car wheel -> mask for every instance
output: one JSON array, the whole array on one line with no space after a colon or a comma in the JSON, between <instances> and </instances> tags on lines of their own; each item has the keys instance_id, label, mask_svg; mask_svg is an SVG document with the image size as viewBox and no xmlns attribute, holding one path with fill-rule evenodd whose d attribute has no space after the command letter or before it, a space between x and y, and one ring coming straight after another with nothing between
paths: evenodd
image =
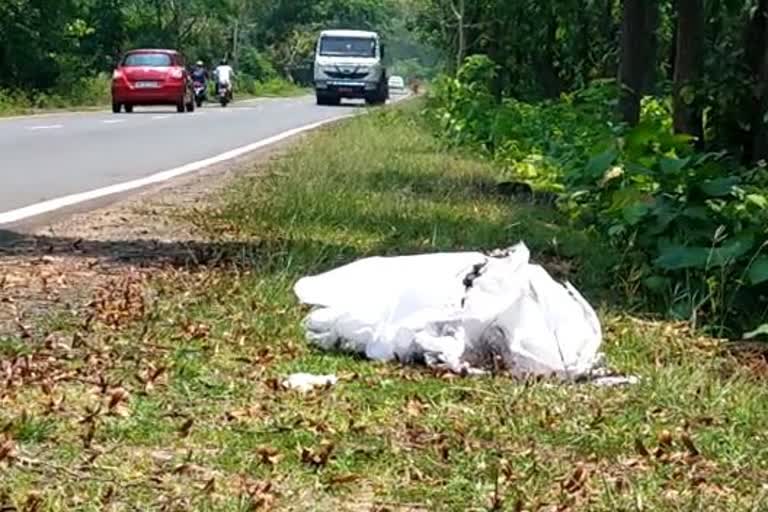
<instances>
[{"instance_id":1,"label":"car wheel","mask_svg":"<svg viewBox=\"0 0 768 512\"><path fill-rule=\"evenodd\" d=\"M124 107L126 113L132 113L134 108L133 105L125 104Z\"/></svg>"},{"instance_id":2,"label":"car wheel","mask_svg":"<svg viewBox=\"0 0 768 512\"><path fill-rule=\"evenodd\" d=\"M116 114L121 112L122 105L119 103L112 102L112 112Z\"/></svg>"},{"instance_id":3,"label":"car wheel","mask_svg":"<svg viewBox=\"0 0 768 512\"><path fill-rule=\"evenodd\" d=\"M341 98L337 96L320 94L316 97L318 105L329 106L335 106L340 104Z\"/></svg>"}]
</instances>

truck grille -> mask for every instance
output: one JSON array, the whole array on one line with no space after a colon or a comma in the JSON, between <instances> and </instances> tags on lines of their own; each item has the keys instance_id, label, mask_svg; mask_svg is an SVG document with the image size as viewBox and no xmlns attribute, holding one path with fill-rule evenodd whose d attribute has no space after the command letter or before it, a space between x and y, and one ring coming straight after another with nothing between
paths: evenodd
<instances>
[{"instance_id":1,"label":"truck grille","mask_svg":"<svg viewBox=\"0 0 768 512\"><path fill-rule=\"evenodd\" d=\"M345 72L337 71L327 71L326 73L330 78L339 79L344 79L357 80L365 78L367 75L367 73L354 71L349 73Z\"/></svg>"}]
</instances>

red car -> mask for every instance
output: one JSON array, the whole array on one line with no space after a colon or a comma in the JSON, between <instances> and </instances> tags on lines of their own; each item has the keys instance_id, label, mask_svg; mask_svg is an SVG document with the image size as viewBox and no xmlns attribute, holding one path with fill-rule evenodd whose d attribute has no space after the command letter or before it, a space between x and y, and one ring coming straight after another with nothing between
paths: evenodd
<instances>
[{"instance_id":1,"label":"red car","mask_svg":"<svg viewBox=\"0 0 768 512\"><path fill-rule=\"evenodd\" d=\"M135 105L175 105L178 112L193 112L195 107L194 95L190 78L181 54L172 50L140 49L131 51L125 54L113 74L112 87L112 105L114 113L119 113L123 107L127 113L132 112Z\"/></svg>"}]
</instances>

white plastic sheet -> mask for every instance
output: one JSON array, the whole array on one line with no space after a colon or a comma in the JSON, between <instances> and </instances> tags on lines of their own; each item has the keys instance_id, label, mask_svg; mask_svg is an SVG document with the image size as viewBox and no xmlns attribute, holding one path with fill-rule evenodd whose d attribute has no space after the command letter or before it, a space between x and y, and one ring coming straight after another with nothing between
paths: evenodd
<instances>
[{"instance_id":1,"label":"white plastic sheet","mask_svg":"<svg viewBox=\"0 0 768 512\"><path fill-rule=\"evenodd\" d=\"M303 278L296 283L295 292L301 302L315 307L304 322L309 342L325 349L358 353L374 360L397 360L409 363L421 362L460 373L505 370L517 376L547 375L576 380L587 375L600 364L601 327L594 310L571 284L560 284L553 280L542 267L529 263L529 250L522 242L512 248L487 255L477 252L431 254L385 258L377 257L363 259L320 275Z\"/></svg>"}]
</instances>

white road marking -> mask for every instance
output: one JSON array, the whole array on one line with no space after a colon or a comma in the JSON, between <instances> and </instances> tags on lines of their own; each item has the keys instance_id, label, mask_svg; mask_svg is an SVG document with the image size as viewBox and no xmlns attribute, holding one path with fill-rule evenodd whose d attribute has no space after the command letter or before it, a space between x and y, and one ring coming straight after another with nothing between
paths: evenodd
<instances>
[{"instance_id":1,"label":"white road marking","mask_svg":"<svg viewBox=\"0 0 768 512\"><path fill-rule=\"evenodd\" d=\"M172 116L169 115L156 115L151 118L154 120L159 120L166 119Z\"/></svg>"},{"instance_id":2,"label":"white road marking","mask_svg":"<svg viewBox=\"0 0 768 512\"><path fill-rule=\"evenodd\" d=\"M112 120L103 120L102 122L105 124L114 124L123 123L126 121L122 119L113 120L115 119Z\"/></svg>"},{"instance_id":3,"label":"white road marking","mask_svg":"<svg viewBox=\"0 0 768 512\"><path fill-rule=\"evenodd\" d=\"M46 125L27 127L26 129L30 131L46 130L57 129L63 128L63 125L59 124L55 125Z\"/></svg>"},{"instance_id":4,"label":"white road marking","mask_svg":"<svg viewBox=\"0 0 768 512\"><path fill-rule=\"evenodd\" d=\"M286 131L279 134L226 152L213 157L191 163L146 177L93 190L61 197L9 211L0 213L0 225L11 223L88 201L140 188L169 180L173 178L201 170L207 167L227 161L264 147L271 145L301 133L313 130L330 123L357 115L354 113L348 113Z\"/></svg>"}]
</instances>

